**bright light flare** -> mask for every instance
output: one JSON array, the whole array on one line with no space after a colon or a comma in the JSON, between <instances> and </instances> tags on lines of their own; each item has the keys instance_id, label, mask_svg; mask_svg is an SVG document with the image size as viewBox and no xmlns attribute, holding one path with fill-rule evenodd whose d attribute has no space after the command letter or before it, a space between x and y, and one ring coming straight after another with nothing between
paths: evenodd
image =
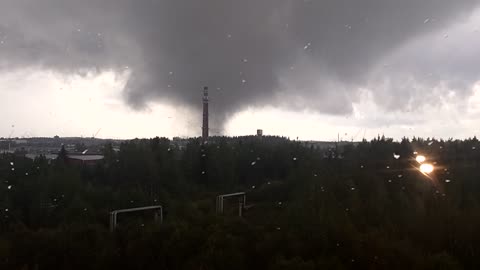
<instances>
[{"instance_id":1,"label":"bright light flare","mask_svg":"<svg viewBox=\"0 0 480 270\"><path fill-rule=\"evenodd\" d=\"M420 167L420 171L425 174L429 174L433 172L434 170L434 166L431 164L422 164Z\"/></svg>"},{"instance_id":2,"label":"bright light flare","mask_svg":"<svg viewBox=\"0 0 480 270\"><path fill-rule=\"evenodd\" d=\"M416 158L416 161L421 164L426 161L426 157L422 155L418 155Z\"/></svg>"}]
</instances>

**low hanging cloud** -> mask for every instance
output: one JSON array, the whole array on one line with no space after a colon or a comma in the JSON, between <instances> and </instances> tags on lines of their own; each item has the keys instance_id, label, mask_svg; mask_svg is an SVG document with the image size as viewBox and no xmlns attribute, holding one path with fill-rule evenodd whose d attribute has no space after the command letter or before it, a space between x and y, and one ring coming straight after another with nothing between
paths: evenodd
<instances>
[{"instance_id":1,"label":"low hanging cloud","mask_svg":"<svg viewBox=\"0 0 480 270\"><path fill-rule=\"evenodd\" d=\"M462 66L469 57L448 61L437 61L450 56L440 50L427 53L415 42L468 19L478 4L477 0L259 0L81 0L0 0L0 70L31 68L54 70L65 74L107 70L130 73L130 78L124 90L125 101L133 108L142 109L155 102L179 103L198 110L203 86L210 86L214 111L220 121L245 107L271 105L296 110L310 109L321 113L342 115L351 113L360 88L370 88L377 102L389 110L405 109L412 104L412 100L440 82L453 85L460 92L474 81L474 66ZM404 78L413 78L419 90L414 92ZM378 66L395 61L402 63L378 70ZM418 70L435 70L435 65L447 65L430 74ZM469 69L463 72L457 69Z\"/></svg>"}]
</instances>

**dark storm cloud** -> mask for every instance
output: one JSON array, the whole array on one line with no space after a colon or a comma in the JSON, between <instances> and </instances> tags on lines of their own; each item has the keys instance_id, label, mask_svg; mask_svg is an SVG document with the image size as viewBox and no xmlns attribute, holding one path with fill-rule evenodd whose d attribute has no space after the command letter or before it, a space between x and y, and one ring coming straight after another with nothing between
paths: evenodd
<instances>
[{"instance_id":1,"label":"dark storm cloud","mask_svg":"<svg viewBox=\"0 0 480 270\"><path fill-rule=\"evenodd\" d=\"M0 68L15 68L35 66L66 72L95 69L130 70L131 77L124 92L127 102L137 109L159 100L199 108L202 86L210 85L214 111L224 117L246 106L278 105L296 109L310 108L322 113L337 114L351 113L357 89L369 83L372 68L391 52L406 43L467 17L477 4L476 0L244 0L207 0L203 1L181 0L0 0L0 39L5 41L0 46Z\"/></svg>"}]
</instances>

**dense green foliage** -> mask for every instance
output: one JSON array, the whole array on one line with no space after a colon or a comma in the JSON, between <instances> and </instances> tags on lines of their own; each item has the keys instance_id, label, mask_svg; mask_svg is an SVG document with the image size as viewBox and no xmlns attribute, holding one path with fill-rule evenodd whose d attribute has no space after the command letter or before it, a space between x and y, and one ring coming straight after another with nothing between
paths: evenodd
<instances>
[{"instance_id":1,"label":"dense green foliage","mask_svg":"<svg viewBox=\"0 0 480 270\"><path fill-rule=\"evenodd\" d=\"M463 141L409 140L398 142L383 138L331 150L320 150L278 137L253 137L231 138L217 137L205 144L194 138L181 148L167 139L135 140L123 143L118 153L109 144L104 147L105 160L94 166L71 165L63 152L54 162L39 158L33 161L20 156L5 154L0 157L0 269L288 269L480 269L480 263L477 257L480 253L480 145L475 138ZM129 214L119 217L119 228L113 233L109 233L109 214L111 210L159 204L165 207L164 224L154 223L151 213ZM238 205L235 199L226 201L224 215L215 214L215 197L220 194L246 190L248 208L243 218L235 216ZM437 167L433 174L427 176L419 172L414 152L423 154Z\"/></svg>"}]
</instances>

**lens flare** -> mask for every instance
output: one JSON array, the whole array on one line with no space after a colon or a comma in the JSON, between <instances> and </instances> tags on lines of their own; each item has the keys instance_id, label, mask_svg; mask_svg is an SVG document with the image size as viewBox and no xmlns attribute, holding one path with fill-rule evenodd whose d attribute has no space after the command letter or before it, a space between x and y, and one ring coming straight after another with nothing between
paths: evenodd
<instances>
[{"instance_id":1,"label":"lens flare","mask_svg":"<svg viewBox=\"0 0 480 270\"><path fill-rule=\"evenodd\" d=\"M416 161L421 164L422 163L426 161L426 157L422 155L418 155L416 158Z\"/></svg>"},{"instance_id":2,"label":"lens flare","mask_svg":"<svg viewBox=\"0 0 480 270\"><path fill-rule=\"evenodd\" d=\"M434 170L434 166L431 164L422 164L420 167L420 171L425 174L429 174L433 172Z\"/></svg>"}]
</instances>

